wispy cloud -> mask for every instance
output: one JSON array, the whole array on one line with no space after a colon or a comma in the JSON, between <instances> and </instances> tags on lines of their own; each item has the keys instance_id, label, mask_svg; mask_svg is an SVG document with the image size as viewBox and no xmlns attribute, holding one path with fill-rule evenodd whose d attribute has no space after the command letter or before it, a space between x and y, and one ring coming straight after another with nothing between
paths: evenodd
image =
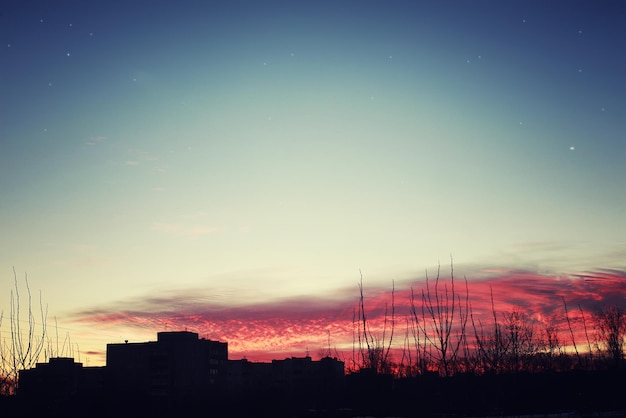
<instances>
[{"instance_id":1,"label":"wispy cloud","mask_svg":"<svg viewBox=\"0 0 626 418\"><path fill-rule=\"evenodd\" d=\"M151 225L151 230L163 233L170 234L175 234L180 233L183 228L183 224L178 223L156 222Z\"/></svg>"},{"instance_id":2,"label":"wispy cloud","mask_svg":"<svg viewBox=\"0 0 626 418\"><path fill-rule=\"evenodd\" d=\"M86 141L85 140L85 144L90 146L94 146L106 140L106 137L102 136L96 136L98 137L93 137Z\"/></svg>"},{"instance_id":3,"label":"wispy cloud","mask_svg":"<svg viewBox=\"0 0 626 418\"><path fill-rule=\"evenodd\" d=\"M227 341L233 358L245 356L251 359L265 360L283 355L303 355L304 351L326 348L329 336L333 346L349 351L353 340L355 329L354 314L358 301L358 287L338 289L332 296L302 296L262 303L252 302L235 305L227 303L223 293L214 289L183 289L164 291L138 299L114 302L109 305L74 313L73 317L77 322L109 327L124 327L157 331L165 329L189 329L213 339ZM567 339L563 299L570 306L569 316L578 334L582 331L582 314L591 319L592 314L606 304L626 306L626 270L600 270L571 276L544 275L526 271L499 271L467 283L472 312L477 319L488 323L492 317L492 300L499 315L516 308L530 315L539 327L557 324L562 339ZM365 307L373 332L380 332L386 311L390 315L391 287L370 287L365 285ZM421 302L421 292L426 290L423 278L395 291L396 328L403 327L410 315L411 291ZM465 282L457 277L454 290L460 295L465 295ZM440 278L450 286L449 276ZM431 278L431 292L435 285Z\"/></svg>"},{"instance_id":4,"label":"wispy cloud","mask_svg":"<svg viewBox=\"0 0 626 418\"><path fill-rule=\"evenodd\" d=\"M132 166L140 165L144 163L159 161L159 158L150 152L138 149L129 149L127 152L130 158L126 160L125 165Z\"/></svg>"},{"instance_id":5,"label":"wispy cloud","mask_svg":"<svg viewBox=\"0 0 626 418\"><path fill-rule=\"evenodd\" d=\"M150 230L164 234L180 236L191 238L197 238L221 232L226 230L226 226L213 224L209 215L201 211L196 211L185 214L174 221L158 221L151 224Z\"/></svg>"},{"instance_id":6,"label":"wispy cloud","mask_svg":"<svg viewBox=\"0 0 626 418\"><path fill-rule=\"evenodd\" d=\"M143 161L158 161L159 159L158 157L154 155L147 151L139 149L131 149L127 151L129 152L128 153L133 156L133 159Z\"/></svg>"},{"instance_id":7,"label":"wispy cloud","mask_svg":"<svg viewBox=\"0 0 626 418\"><path fill-rule=\"evenodd\" d=\"M161 233L166 234L182 236L192 238L196 238L217 233L225 229L221 226L197 224L190 225L182 223L172 222L156 222L151 225L151 230Z\"/></svg>"},{"instance_id":8,"label":"wispy cloud","mask_svg":"<svg viewBox=\"0 0 626 418\"><path fill-rule=\"evenodd\" d=\"M105 254L104 254L100 248L85 244L79 244L71 247L64 251L64 257L54 260L53 262L56 266L65 267L79 267L100 268L111 265L113 258Z\"/></svg>"},{"instance_id":9,"label":"wispy cloud","mask_svg":"<svg viewBox=\"0 0 626 418\"><path fill-rule=\"evenodd\" d=\"M309 348L323 346L329 332L333 335L343 338L350 334L352 325L351 320L352 300L333 300L313 298L297 298L270 303L238 306L230 306L212 301L205 292L194 289L188 292L173 291L170 297L162 295L139 300L116 303L109 307L87 310L75 314L75 320L82 323L97 324L108 328L118 326L153 330L174 329L191 329L215 339L229 342L229 351L235 356L250 356L251 352L266 353L270 356L276 353L289 353L301 355Z\"/></svg>"}]
</instances>

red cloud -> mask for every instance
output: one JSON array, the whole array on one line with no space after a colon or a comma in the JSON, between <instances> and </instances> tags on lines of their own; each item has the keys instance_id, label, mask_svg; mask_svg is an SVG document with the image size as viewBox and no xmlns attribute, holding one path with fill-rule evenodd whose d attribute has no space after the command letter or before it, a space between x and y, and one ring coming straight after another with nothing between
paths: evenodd
<instances>
[{"instance_id":1,"label":"red cloud","mask_svg":"<svg viewBox=\"0 0 626 418\"><path fill-rule=\"evenodd\" d=\"M358 320L359 288L344 289L334 298L301 297L264 303L231 306L209 303L203 300L201 291L173 292L170 297L161 293L158 298L148 297L142 300L128 301L99 309L80 312L75 315L75 321L109 327L118 326L133 327L157 331L167 329L186 329L198 332L201 336L228 342L231 359L245 357L254 361L263 361L295 355L300 356L308 352L314 355L330 347L349 356L362 325ZM480 279L467 278L468 302L475 320L487 325L493 322L492 303L498 317L514 309L523 312L533 319L539 331L550 325L559 331L559 338L568 346L571 342L570 325L575 335L576 343L583 347L586 343L583 325L590 326L593 314L602 307L607 305L626 306L626 270L603 270L566 276L560 276L521 271L482 271ZM403 346L411 316L411 292L421 316L422 295L428 296L425 279L420 279L396 287L394 295L395 331L394 346L399 349ZM392 288L364 287L364 305L369 328L375 337L382 339L385 315L387 311L386 339L391 334ZM456 295L465 303L466 282L456 276L454 283ZM450 277L442 275L437 288L443 294L452 292ZM428 282L433 304L436 281L432 276ZM566 305L568 309L569 326L565 312ZM443 297L439 303L445 304Z\"/></svg>"}]
</instances>

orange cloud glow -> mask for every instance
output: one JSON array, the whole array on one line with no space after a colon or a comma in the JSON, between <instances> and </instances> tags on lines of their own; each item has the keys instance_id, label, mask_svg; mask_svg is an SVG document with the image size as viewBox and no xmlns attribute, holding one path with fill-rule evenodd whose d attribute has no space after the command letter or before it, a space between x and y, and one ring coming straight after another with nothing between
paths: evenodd
<instances>
[{"instance_id":1,"label":"orange cloud glow","mask_svg":"<svg viewBox=\"0 0 626 418\"><path fill-rule=\"evenodd\" d=\"M316 355L331 348L333 353L343 353L344 359L350 356L361 326L358 320L359 290L357 286L337 292L334 298L297 297L265 303L254 303L232 306L207 302L197 289L187 292L173 291L170 297L163 293L156 297L120 302L107 306L75 313L74 318L77 322L105 327L122 326L154 331L184 329L197 332L203 337L229 342L229 358L247 358L253 361L264 361L291 356ZM626 303L626 270L604 270L565 276L546 275L523 271L483 271L480 278L467 280L468 301L475 319L488 325L493 322L492 301L498 316L515 309L524 312L532 319L539 333L549 326L557 330L560 340L566 346L571 344L571 336L565 312L565 305L577 345L586 346L583 324L591 324L593 314L603 307L609 305L625 307ZM427 289L422 279L396 286L394 297L395 328L394 347L399 350L403 345L411 315L411 291L415 296L415 304L420 305L422 292ZM369 327L373 335L382 338L385 315L387 311L387 339L391 328L392 296L391 284L388 288L376 287L369 288L364 284L364 304ZM455 290L464 302L466 288L464 280L455 277ZM442 275L439 290L451 292L450 278ZM430 291L434 292L435 279L429 278Z\"/></svg>"}]
</instances>

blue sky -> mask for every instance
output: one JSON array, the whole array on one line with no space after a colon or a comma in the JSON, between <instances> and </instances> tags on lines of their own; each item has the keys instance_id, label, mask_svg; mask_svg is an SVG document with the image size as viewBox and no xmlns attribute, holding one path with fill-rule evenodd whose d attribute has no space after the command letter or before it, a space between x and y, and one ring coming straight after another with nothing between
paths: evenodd
<instances>
[{"instance_id":1,"label":"blue sky","mask_svg":"<svg viewBox=\"0 0 626 418\"><path fill-rule=\"evenodd\" d=\"M410 281L452 254L459 269L470 276L493 266L569 275L596 269L626 269L626 164L625 6L619 1L421 2L179 2L159 1L101 2L8 2L0 11L0 281L9 290L14 269L28 273L32 287L42 291L53 315L79 339L84 329L70 320L75 312L157 293L211 288L207 303L242 304L332 293L357 283L360 269L371 283L388 284L393 279ZM105 339L117 338L121 331L111 330Z\"/></svg>"}]
</instances>

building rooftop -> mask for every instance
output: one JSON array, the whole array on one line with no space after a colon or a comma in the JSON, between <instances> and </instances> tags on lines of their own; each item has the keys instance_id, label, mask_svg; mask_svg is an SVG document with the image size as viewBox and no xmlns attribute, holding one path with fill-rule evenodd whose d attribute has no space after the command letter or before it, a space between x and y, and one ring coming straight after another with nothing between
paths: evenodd
<instances>
[{"instance_id":1,"label":"building rooftop","mask_svg":"<svg viewBox=\"0 0 626 418\"><path fill-rule=\"evenodd\" d=\"M199 339L199 334L194 332L186 331L169 331L165 332L157 332L157 341L161 342L170 341L195 341Z\"/></svg>"}]
</instances>

